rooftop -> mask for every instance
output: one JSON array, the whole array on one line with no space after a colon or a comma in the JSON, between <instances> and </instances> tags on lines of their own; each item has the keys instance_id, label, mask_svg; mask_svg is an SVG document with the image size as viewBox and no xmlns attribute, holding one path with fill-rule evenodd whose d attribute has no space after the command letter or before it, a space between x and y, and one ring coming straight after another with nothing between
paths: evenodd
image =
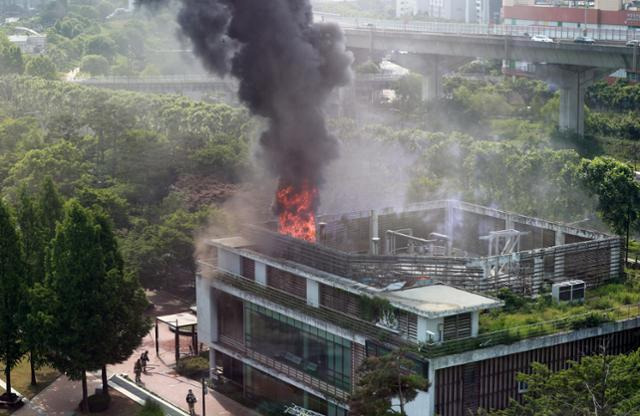
<instances>
[{"instance_id":1,"label":"rooftop","mask_svg":"<svg viewBox=\"0 0 640 416\"><path fill-rule=\"evenodd\" d=\"M381 291L404 283L408 287L421 280L444 284L473 292L486 293L504 287L532 296L538 295L545 280L554 282L575 279L584 280L590 288L620 274L622 264L620 254L621 238L608 234L457 201L435 201L410 205L399 210L391 209L331 215L319 215L318 220L318 242L312 243L278 234L274 223L246 227L243 232L247 248L257 253L344 278ZM554 259L568 259L561 264ZM535 269L539 262L543 263L541 268Z\"/></svg>"},{"instance_id":2,"label":"rooftop","mask_svg":"<svg viewBox=\"0 0 640 416\"><path fill-rule=\"evenodd\" d=\"M398 306L402 305L403 309L407 309L415 313L420 316L424 316L428 318L435 318L468 312L475 310L494 308L501 306L502 302L491 298L464 291L445 285L436 284L411 289L388 292L381 295L393 305Z\"/></svg>"}]
</instances>

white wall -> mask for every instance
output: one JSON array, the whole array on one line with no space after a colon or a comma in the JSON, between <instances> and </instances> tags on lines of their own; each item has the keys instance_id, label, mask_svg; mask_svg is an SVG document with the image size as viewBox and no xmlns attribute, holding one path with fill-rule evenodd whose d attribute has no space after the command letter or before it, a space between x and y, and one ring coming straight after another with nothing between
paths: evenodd
<instances>
[{"instance_id":1,"label":"white wall","mask_svg":"<svg viewBox=\"0 0 640 416\"><path fill-rule=\"evenodd\" d=\"M478 336L479 330L479 311L473 311L471 315L471 336L473 337Z\"/></svg>"},{"instance_id":2,"label":"white wall","mask_svg":"<svg viewBox=\"0 0 640 416\"><path fill-rule=\"evenodd\" d=\"M255 281L259 284L263 286L267 286L267 281L266 264L263 263L258 261L255 261Z\"/></svg>"},{"instance_id":3,"label":"white wall","mask_svg":"<svg viewBox=\"0 0 640 416\"><path fill-rule=\"evenodd\" d=\"M217 316L211 310L215 310L215 306L212 301L211 290L208 279L204 278L197 274L196 281L196 301L198 321L197 329L199 342L210 344L217 336ZM212 334L216 335L214 338Z\"/></svg>"},{"instance_id":4,"label":"white wall","mask_svg":"<svg viewBox=\"0 0 640 416\"><path fill-rule=\"evenodd\" d=\"M232 273L239 275L241 272L240 259L239 255L218 247L218 267L223 270Z\"/></svg>"},{"instance_id":5,"label":"white wall","mask_svg":"<svg viewBox=\"0 0 640 416\"><path fill-rule=\"evenodd\" d=\"M431 331L434 335L433 342L439 342L440 340L439 328L438 328L440 324L443 324L444 318L428 319L424 317L418 316L417 327L417 338L419 342L428 342L429 340L427 335L427 331Z\"/></svg>"},{"instance_id":6,"label":"white wall","mask_svg":"<svg viewBox=\"0 0 640 416\"><path fill-rule=\"evenodd\" d=\"M306 279L306 292L307 304L315 307L319 307L319 283L316 281L310 279Z\"/></svg>"},{"instance_id":7,"label":"white wall","mask_svg":"<svg viewBox=\"0 0 640 416\"><path fill-rule=\"evenodd\" d=\"M432 416L430 413L429 399L430 399L428 392L419 391L418 394L414 400L410 402L405 404L404 409L407 415L408 416ZM399 399L392 399L392 403L394 410L399 411Z\"/></svg>"}]
</instances>

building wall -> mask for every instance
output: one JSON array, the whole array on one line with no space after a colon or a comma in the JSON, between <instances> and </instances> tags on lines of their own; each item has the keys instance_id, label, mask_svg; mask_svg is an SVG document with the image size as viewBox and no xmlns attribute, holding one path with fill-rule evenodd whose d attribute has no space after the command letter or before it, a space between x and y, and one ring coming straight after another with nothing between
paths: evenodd
<instances>
[{"instance_id":1,"label":"building wall","mask_svg":"<svg viewBox=\"0 0 640 416\"><path fill-rule=\"evenodd\" d=\"M511 24L510 20L517 20L533 22L535 24L545 22L557 22L579 24L596 25L600 26L609 25L620 28L630 26L636 27L640 26L640 11L628 10L606 10L590 9L586 10L582 8L554 7L547 7L515 5L510 7L505 5L503 8L503 16L506 22Z\"/></svg>"},{"instance_id":2,"label":"building wall","mask_svg":"<svg viewBox=\"0 0 640 416\"><path fill-rule=\"evenodd\" d=\"M442 416L455 416L467 414L469 409L475 412L478 408L491 409L501 409L507 406L511 398L521 399L516 378L518 372L528 372L532 362L545 363L553 372L566 368L568 360L578 360L584 356L601 353L604 346L608 354L627 353L640 347L640 329L632 329L602 336L598 336L585 339L509 355L436 370L435 383L435 414Z\"/></svg>"}]
</instances>

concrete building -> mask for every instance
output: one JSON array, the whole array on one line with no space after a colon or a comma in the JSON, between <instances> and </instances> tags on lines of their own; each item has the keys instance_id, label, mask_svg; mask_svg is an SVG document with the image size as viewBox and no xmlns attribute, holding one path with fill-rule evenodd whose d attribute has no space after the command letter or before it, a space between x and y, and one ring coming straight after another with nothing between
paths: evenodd
<instances>
[{"instance_id":1,"label":"concrete building","mask_svg":"<svg viewBox=\"0 0 640 416\"><path fill-rule=\"evenodd\" d=\"M459 22L474 23L484 23L497 22L500 12L500 0L396 0L396 13L397 17L406 16L426 16L434 18Z\"/></svg>"},{"instance_id":2,"label":"concrete building","mask_svg":"<svg viewBox=\"0 0 640 416\"><path fill-rule=\"evenodd\" d=\"M311 243L278 234L274 223L246 227L239 236L208 241L209 255L200 260L196 284L199 340L209 346L212 371L223 374L225 389L267 410L293 404L319 415L342 416L348 414L348 397L358 380L358 368L365 358L401 347L409 349L408 357L431 383L429 390L420 394L407 408L409 416L458 416L481 408L504 408L512 397L518 399L526 388L515 381L516 372L527 371L532 361L544 362L557 371L569 360L601 351L599 346L606 344L610 353L626 352L640 345L640 319L630 316L591 328L580 329L556 324L521 333L516 327L500 333L482 331L479 315L503 305L490 294L504 287L527 296L536 296L549 284L580 279L589 290L619 277L622 271L621 238L610 235L456 201L439 201L412 205L399 211L390 209L318 217L317 242Z\"/></svg>"},{"instance_id":3,"label":"concrete building","mask_svg":"<svg viewBox=\"0 0 640 416\"><path fill-rule=\"evenodd\" d=\"M640 29L640 2L633 0L593 0L584 2L572 1L528 0L503 0L503 16L505 24L520 25L528 25L594 29L612 30Z\"/></svg>"},{"instance_id":4,"label":"concrete building","mask_svg":"<svg viewBox=\"0 0 640 416\"><path fill-rule=\"evenodd\" d=\"M16 27L15 31L20 34L9 35L8 37L9 41L19 47L24 54L40 54L45 52L46 48L46 36L27 28L21 27Z\"/></svg>"}]
</instances>

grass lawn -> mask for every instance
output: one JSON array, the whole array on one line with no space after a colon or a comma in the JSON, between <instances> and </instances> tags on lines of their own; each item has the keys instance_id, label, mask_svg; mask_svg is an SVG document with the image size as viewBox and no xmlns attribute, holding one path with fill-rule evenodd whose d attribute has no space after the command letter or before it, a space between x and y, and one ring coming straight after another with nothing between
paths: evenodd
<instances>
[{"instance_id":1,"label":"grass lawn","mask_svg":"<svg viewBox=\"0 0 640 416\"><path fill-rule=\"evenodd\" d=\"M29 360L25 357L12 371L11 374L12 388L16 390L30 399L45 388L59 376L59 373L53 368L45 366L36 371L38 386L30 386L31 377ZM4 382L4 363L0 363L0 367L2 370L1 376ZM8 411L0 409L0 416L4 416L9 414ZM4 393L5 390L0 388L0 392Z\"/></svg>"},{"instance_id":2,"label":"grass lawn","mask_svg":"<svg viewBox=\"0 0 640 416\"><path fill-rule=\"evenodd\" d=\"M597 288L587 289L585 302L572 304L568 303L553 303L549 293L534 299L518 299L522 303L509 308L508 304L500 310L494 310L481 314L480 321L480 331L484 333L528 325L539 324L544 326L543 322L559 320L592 313L605 315L610 319L617 320L640 315L640 272L633 270L629 270L627 279L619 282L606 284ZM549 332L553 332L553 326L549 324Z\"/></svg>"}]
</instances>

